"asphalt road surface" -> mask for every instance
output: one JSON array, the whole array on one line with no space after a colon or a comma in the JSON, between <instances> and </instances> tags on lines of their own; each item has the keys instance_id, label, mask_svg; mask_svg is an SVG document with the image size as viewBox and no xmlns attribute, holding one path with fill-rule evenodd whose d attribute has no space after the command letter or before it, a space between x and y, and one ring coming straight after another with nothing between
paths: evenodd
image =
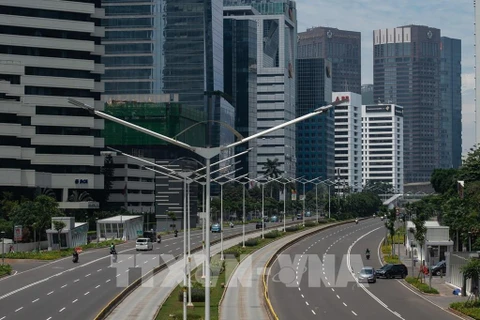
<instances>
[{"instance_id":1,"label":"asphalt road surface","mask_svg":"<svg viewBox=\"0 0 480 320\"><path fill-rule=\"evenodd\" d=\"M134 241L117 247L118 258L116 263L112 263L108 248L90 251L80 255L79 264L74 264L70 258L61 259L17 274L11 277L0 279L0 320L21 319L51 320L58 319L76 319L80 320L93 319L101 309L128 285L140 276L142 272L146 272L179 254L183 253L183 232L179 232L178 237L169 236L163 237L161 244L154 244L154 251L136 253ZM192 249L201 245L202 241L201 230L191 232L191 241ZM224 229L224 237L234 234L242 234L242 225L237 225L233 228ZM246 231L255 230L255 224L247 224ZM212 233L210 239L214 240L220 237L220 233ZM281 226L283 223L267 223L267 227ZM135 265L139 267L131 269Z\"/></svg>"},{"instance_id":2,"label":"asphalt road surface","mask_svg":"<svg viewBox=\"0 0 480 320\"><path fill-rule=\"evenodd\" d=\"M279 319L363 319L368 320L375 319L410 320L423 319L450 320L458 317L442 310L413 293L399 281L391 279L378 279L376 283L358 285L351 272L356 276L363 266L371 266L378 269L381 265L378 256L379 243L385 234L384 222L377 219L369 219L356 224L349 224L335 227L308 238L287 249L276 261L272 267L268 281L271 303ZM370 260L365 259L365 249L370 248L371 254Z\"/></svg>"}]
</instances>

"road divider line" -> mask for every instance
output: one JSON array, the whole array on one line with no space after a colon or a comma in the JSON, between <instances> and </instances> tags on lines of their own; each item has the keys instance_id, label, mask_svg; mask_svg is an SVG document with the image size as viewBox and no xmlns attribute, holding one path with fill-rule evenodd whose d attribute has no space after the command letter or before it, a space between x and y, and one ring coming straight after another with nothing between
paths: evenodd
<instances>
[{"instance_id":1,"label":"road divider line","mask_svg":"<svg viewBox=\"0 0 480 320\"><path fill-rule=\"evenodd\" d=\"M54 293L54 291L50 291L52 292L47 293L47 296L52 295L50 294Z\"/></svg>"},{"instance_id":2,"label":"road divider line","mask_svg":"<svg viewBox=\"0 0 480 320\"><path fill-rule=\"evenodd\" d=\"M99 285L98 285L94 288L97 289L101 286Z\"/></svg>"},{"instance_id":3,"label":"road divider line","mask_svg":"<svg viewBox=\"0 0 480 320\"><path fill-rule=\"evenodd\" d=\"M67 287L67 284L66 284L62 286L60 287L63 288Z\"/></svg>"},{"instance_id":4,"label":"road divider line","mask_svg":"<svg viewBox=\"0 0 480 320\"><path fill-rule=\"evenodd\" d=\"M17 313L19 311L23 309L23 307L21 307L17 309L16 308L15 313Z\"/></svg>"},{"instance_id":5,"label":"road divider line","mask_svg":"<svg viewBox=\"0 0 480 320\"><path fill-rule=\"evenodd\" d=\"M66 308L64 306L63 308L59 310L59 313L63 312Z\"/></svg>"},{"instance_id":6,"label":"road divider line","mask_svg":"<svg viewBox=\"0 0 480 320\"><path fill-rule=\"evenodd\" d=\"M39 299L39 298L36 299L31 302L34 303L40 300Z\"/></svg>"},{"instance_id":7,"label":"road divider line","mask_svg":"<svg viewBox=\"0 0 480 320\"><path fill-rule=\"evenodd\" d=\"M80 279L76 279L75 281L74 279L74 283L78 282L79 280Z\"/></svg>"},{"instance_id":8,"label":"road divider line","mask_svg":"<svg viewBox=\"0 0 480 320\"><path fill-rule=\"evenodd\" d=\"M79 299L76 299L72 301L72 304L76 303L78 300Z\"/></svg>"},{"instance_id":9,"label":"road divider line","mask_svg":"<svg viewBox=\"0 0 480 320\"><path fill-rule=\"evenodd\" d=\"M83 295L85 296L89 294L91 292L87 292Z\"/></svg>"},{"instance_id":10,"label":"road divider line","mask_svg":"<svg viewBox=\"0 0 480 320\"><path fill-rule=\"evenodd\" d=\"M369 296L382 306L388 311L397 317L403 320L405 320L401 315L396 312L392 310L379 298L375 295L369 290L361 283L358 280L355 276L355 275L351 266L351 261L350 259L351 255L351 251L355 244L362 239L372 233L385 227L383 226L382 226L369 231L358 238L357 238L348 249L347 252L347 266L352 277L356 282L358 286L362 288Z\"/></svg>"}]
</instances>

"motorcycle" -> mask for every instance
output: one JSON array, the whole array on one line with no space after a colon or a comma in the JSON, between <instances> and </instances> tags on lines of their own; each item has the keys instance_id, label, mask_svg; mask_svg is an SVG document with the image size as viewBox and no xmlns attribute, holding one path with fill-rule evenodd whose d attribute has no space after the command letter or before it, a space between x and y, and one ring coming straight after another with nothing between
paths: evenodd
<instances>
[{"instance_id":1,"label":"motorcycle","mask_svg":"<svg viewBox=\"0 0 480 320\"><path fill-rule=\"evenodd\" d=\"M73 263L78 263L79 259L79 254L76 252L73 253L73 257L72 259Z\"/></svg>"},{"instance_id":2,"label":"motorcycle","mask_svg":"<svg viewBox=\"0 0 480 320\"><path fill-rule=\"evenodd\" d=\"M366 259L369 260L370 258L370 253L366 253Z\"/></svg>"},{"instance_id":3,"label":"motorcycle","mask_svg":"<svg viewBox=\"0 0 480 320\"><path fill-rule=\"evenodd\" d=\"M230 223L230 227L233 228L234 226L234 224L232 223Z\"/></svg>"},{"instance_id":4,"label":"motorcycle","mask_svg":"<svg viewBox=\"0 0 480 320\"><path fill-rule=\"evenodd\" d=\"M177 237L178 236L178 232L179 231L175 230L174 235L174 237Z\"/></svg>"},{"instance_id":5,"label":"motorcycle","mask_svg":"<svg viewBox=\"0 0 480 320\"><path fill-rule=\"evenodd\" d=\"M358 224L358 219L357 220L356 218L355 223Z\"/></svg>"},{"instance_id":6,"label":"motorcycle","mask_svg":"<svg viewBox=\"0 0 480 320\"><path fill-rule=\"evenodd\" d=\"M117 253L115 249L111 249L110 252L110 253L112 256L113 262L117 262Z\"/></svg>"}]
</instances>

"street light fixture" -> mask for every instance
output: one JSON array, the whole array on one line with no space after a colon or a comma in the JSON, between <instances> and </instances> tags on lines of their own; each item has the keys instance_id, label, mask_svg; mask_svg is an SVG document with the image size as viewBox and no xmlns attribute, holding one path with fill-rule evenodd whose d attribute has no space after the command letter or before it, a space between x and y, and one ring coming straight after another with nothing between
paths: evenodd
<instances>
[{"instance_id":1,"label":"street light fixture","mask_svg":"<svg viewBox=\"0 0 480 320\"><path fill-rule=\"evenodd\" d=\"M323 113L341 103L340 100L327 105L315 109L309 113L281 124L239 140L226 146L210 147L212 146L202 147L196 147L134 124L103 112L97 110L91 106L72 98L67 98L68 102L72 104L87 110L93 114L104 119L109 120L164 141L188 150L197 154L205 159L206 171L206 193L207 197L206 202L206 225L209 225L210 221L209 213L210 211L210 187L211 177L210 169L211 159L219 155L223 151L235 147L251 140L256 139L270 133L310 118ZM205 320L210 320L210 243L210 233L206 231L206 242L205 267L206 271L205 288Z\"/></svg>"}]
</instances>

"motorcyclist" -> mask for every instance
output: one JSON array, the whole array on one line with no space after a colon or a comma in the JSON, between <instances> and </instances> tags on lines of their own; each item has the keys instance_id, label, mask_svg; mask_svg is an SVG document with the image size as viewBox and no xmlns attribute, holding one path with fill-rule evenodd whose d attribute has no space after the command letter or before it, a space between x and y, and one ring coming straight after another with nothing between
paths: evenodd
<instances>
[{"instance_id":1,"label":"motorcyclist","mask_svg":"<svg viewBox=\"0 0 480 320\"><path fill-rule=\"evenodd\" d=\"M176 228L174 232L176 238L178 235L178 231Z\"/></svg>"},{"instance_id":2,"label":"motorcyclist","mask_svg":"<svg viewBox=\"0 0 480 320\"><path fill-rule=\"evenodd\" d=\"M73 260L74 264L76 262L78 262L79 258L79 254L77 250L75 249L74 248L73 255Z\"/></svg>"},{"instance_id":3,"label":"motorcyclist","mask_svg":"<svg viewBox=\"0 0 480 320\"><path fill-rule=\"evenodd\" d=\"M110 253L112 254L116 254L116 250L115 245L114 243L111 243L110 248Z\"/></svg>"},{"instance_id":4,"label":"motorcyclist","mask_svg":"<svg viewBox=\"0 0 480 320\"><path fill-rule=\"evenodd\" d=\"M370 255L370 251L367 247L366 251L366 255Z\"/></svg>"}]
</instances>

